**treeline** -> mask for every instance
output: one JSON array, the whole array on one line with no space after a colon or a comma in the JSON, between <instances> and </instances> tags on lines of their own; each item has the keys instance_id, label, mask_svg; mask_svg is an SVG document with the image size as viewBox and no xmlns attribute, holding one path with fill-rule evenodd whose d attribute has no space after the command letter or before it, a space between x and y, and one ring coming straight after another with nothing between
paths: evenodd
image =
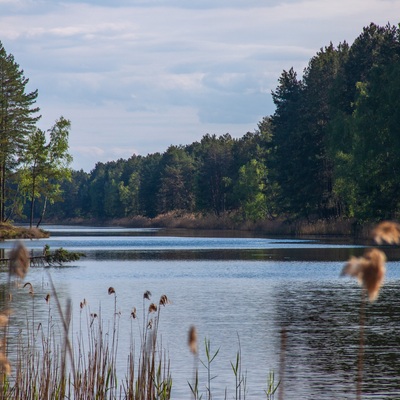
<instances>
[{"instance_id":1,"label":"treeline","mask_svg":"<svg viewBox=\"0 0 400 400\"><path fill-rule=\"evenodd\" d=\"M273 214L273 210L268 209L269 186L266 165L270 137L268 122L260 124L260 130L254 133L249 133L240 139L234 139L228 134L218 137L214 135L205 135L200 142L196 142L186 146L171 146L162 154L158 153L141 156L134 155L128 159L104 163L97 163L93 171L89 174L82 171L73 171L72 181L63 183L64 203L52 207L51 216L59 218L87 217L94 218L118 218L139 215L152 218L159 214L172 211L213 213L218 216L228 211L240 210L244 219L258 219Z\"/></svg>"},{"instance_id":2,"label":"treeline","mask_svg":"<svg viewBox=\"0 0 400 400\"><path fill-rule=\"evenodd\" d=\"M274 115L263 118L254 133L248 133L239 139L234 139L228 134L221 136L205 135L201 141L184 146L171 146L162 154L158 153L105 163L98 163L90 173L74 170L71 182L63 183L64 203L52 207L52 216L60 218L88 217L97 218L115 218L139 215L150 217L173 211L212 213L218 215L229 212L239 218L250 220L281 217L287 219L305 218L309 219L352 218L359 220L373 220L397 217L399 213L400 183L400 29L390 25L382 27L372 24L365 28L352 45L344 42L335 47L332 43L322 49L310 60L301 79L293 69L283 71L276 89L272 94L276 109Z\"/></svg>"}]
</instances>

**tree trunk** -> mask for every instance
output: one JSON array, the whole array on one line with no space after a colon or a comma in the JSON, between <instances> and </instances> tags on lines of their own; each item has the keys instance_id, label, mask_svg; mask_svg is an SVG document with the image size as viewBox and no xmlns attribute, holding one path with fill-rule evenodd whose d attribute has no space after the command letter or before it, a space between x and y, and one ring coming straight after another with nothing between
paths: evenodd
<instances>
[{"instance_id":1,"label":"tree trunk","mask_svg":"<svg viewBox=\"0 0 400 400\"><path fill-rule=\"evenodd\" d=\"M36 226L36 228L39 228L39 224L40 225L42 221L46 210L47 204L47 196L45 196L44 201L44 203L42 211L38 222Z\"/></svg>"},{"instance_id":2,"label":"tree trunk","mask_svg":"<svg viewBox=\"0 0 400 400\"><path fill-rule=\"evenodd\" d=\"M32 228L33 224L34 205L35 201L35 191L36 187L35 186L35 173L33 173L32 184L31 202L30 213L30 228Z\"/></svg>"}]
</instances>

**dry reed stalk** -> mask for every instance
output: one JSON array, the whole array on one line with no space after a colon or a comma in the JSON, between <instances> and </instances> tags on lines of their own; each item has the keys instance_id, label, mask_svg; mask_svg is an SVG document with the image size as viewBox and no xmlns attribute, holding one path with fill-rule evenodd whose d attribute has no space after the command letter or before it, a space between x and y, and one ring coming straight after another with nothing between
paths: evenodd
<instances>
[{"instance_id":1,"label":"dry reed stalk","mask_svg":"<svg viewBox=\"0 0 400 400\"><path fill-rule=\"evenodd\" d=\"M198 375L198 363L199 361L198 352L197 331L195 326L190 326L188 334L188 345L190 350L194 357L193 374L193 384L188 383L194 400L196 400L199 398L198 383L199 382Z\"/></svg>"},{"instance_id":2,"label":"dry reed stalk","mask_svg":"<svg viewBox=\"0 0 400 400\"><path fill-rule=\"evenodd\" d=\"M351 257L349 261L345 264L340 276L347 275L355 277L362 286L360 312L360 333L358 359L357 388L357 399L361 400L362 392L363 373L364 353L364 340L365 318L365 299L367 294L370 302L372 302L376 300L383 282L386 270L385 264L386 256L383 252L374 248L366 251L362 257Z\"/></svg>"},{"instance_id":3,"label":"dry reed stalk","mask_svg":"<svg viewBox=\"0 0 400 400\"><path fill-rule=\"evenodd\" d=\"M120 313L114 312L114 339L110 332L104 332L100 311L92 314L85 300L79 304L80 313L86 313L87 339L79 335L74 350L69 340L68 334L72 311L71 305L67 305L66 311L60 312L61 306L53 283L49 277L53 293L52 298L56 303L64 337L60 342L57 325L52 321L50 297L45 297L49 308L48 329L41 323L34 329L30 329L30 322L27 321L27 333L30 335L26 338L22 330L16 356L16 372L11 385L7 380L2 388L2 398L13 399L53 399L72 398L85 400L97 398L102 399L165 400L170 399L172 383L169 362L157 337L160 320L161 307L171 303L166 294L160 297L159 306L155 305L143 310L143 314L151 315L152 329L143 326L145 341L138 359L139 371L135 367L135 358L133 344L128 355L128 366L126 380L117 387L116 365L118 336L118 319ZM0 371L8 371L9 362L0 348ZM0 314L0 323L7 324L7 314ZM136 316L136 309L133 309L132 322ZM115 291L111 293L116 298ZM118 308L115 303L114 311ZM31 287L30 283L24 287Z\"/></svg>"},{"instance_id":4,"label":"dry reed stalk","mask_svg":"<svg viewBox=\"0 0 400 400\"><path fill-rule=\"evenodd\" d=\"M286 349L287 335L287 331L285 327L282 327L281 332L280 356L279 377L280 381L279 386L278 398L279 400L283 400L284 398L284 383L285 363Z\"/></svg>"}]
</instances>

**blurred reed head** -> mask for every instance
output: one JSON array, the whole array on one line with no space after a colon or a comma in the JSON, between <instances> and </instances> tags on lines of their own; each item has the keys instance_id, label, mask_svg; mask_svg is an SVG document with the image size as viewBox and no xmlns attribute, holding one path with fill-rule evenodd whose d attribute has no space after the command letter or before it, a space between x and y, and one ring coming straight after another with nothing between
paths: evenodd
<instances>
[{"instance_id":1,"label":"blurred reed head","mask_svg":"<svg viewBox=\"0 0 400 400\"><path fill-rule=\"evenodd\" d=\"M394 244L400 244L400 224L390 221L383 221L376 226L372 232L372 236L374 241L378 244L386 243L391 245Z\"/></svg>"},{"instance_id":2,"label":"blurred reed head","mask_svg":"<svg viewBox=\"0 0 400 400\"><path fill-rule=\"evenodd\" d=\"M189 330L188 337L188 345L191 352L195 355L196 355L198 351L197 338L197 332L195 326L191 326Z\"/></svg>"},{"instance_id":3,"label":"blurred reed head","mask_svg":"<svg viewBox=\"0 0 400 400\"><path fill-rule=\"evenodd\" d=\"M137 314L136 307L133 307L131 314L131 316L134 320L135 319L137 318Z\"/></svg>"},{"instance_id":4,"label":"blurred reed head","mask_svg":"<svg viewBox=\"0 0 400 400\"><path fill-rule=\"evenodd\" d=\"M157 305L153 303L151 303L148 310L148 313L152 313L157 311Z\"/></svg>"},{"instance_id":5,"label":"blurred reed head","mask_svg":"<svg viewBox=\"0 0 400 400\"><path fill-rule=\"evenodd\" d=\"M9 317L7 314L2 313L1 315L0 313L0 327L4 327L8 325Z\"/></svg>"},{"instance_id":6,"label":"blurred reed head","mask_svg":"<svg viewBox=\"0 0 400 400\"><path fill-rule=\"evenodd\" d=\"M109 296L110 295L114 293L115 295L115 289L113 287L109 287L108 292Z\"/></svg>"},{"instance_id":7,"label":"blurred reed head","mask_svg":"<svg viewBox=\"0 0 400 400\"><path fill-rule=\"evenodd\" d=\"M150 300L151 296L151 292L147 290L144 294L143 297L145 299Z\"/></svg>"},{"instance_id":8,"label":"blurred reed head","mask_svg":"<svg viewBox=\"0 0 400 400\"><path fill-rule=\"evenodd\" d=\"M171 302L165 294L160 297L160 299L159 304L165 306L168 304L172 303Z\"/></svg>"},{"instance_id":9,"label":"blurred reed head","mask_svg":"<svg viewBox=\"0 0 400 400\"><path fill-rule=\"evenodd\" d=\"M11 251L9 255L9 275L15 275L21 278L24 278L29 269L30 259L28 251L22 242L17 242L13 249Z\"/></svg>"},{"instance_id":10,"label":"blurred reed head","mask_svg":"<svg viewBox=\"0 0 400 400\"><path fill-rule=\"evenodd\" d=\"M377 249L371 249L366 251L362 257L351 257L349 261L345 265L341 273L341 276L347 275L356 278L359 282L367 291L369 299L371 302L377 299L381 285L382 286L386 270L385 264L386 258L385 254L381 251Z\"/></svg>"}]
</instances>

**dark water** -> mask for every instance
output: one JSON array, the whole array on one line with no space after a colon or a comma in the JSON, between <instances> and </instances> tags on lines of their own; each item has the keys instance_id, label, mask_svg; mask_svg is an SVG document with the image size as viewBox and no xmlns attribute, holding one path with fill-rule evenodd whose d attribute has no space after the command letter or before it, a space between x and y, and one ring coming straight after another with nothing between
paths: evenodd
<instances>
[{"instance_id":1,"label":"dark water","mask_svg":"<svg viewBox=\"0 0 400 400\"><path fill-rule=\"evenodd\" d=\"M187 333L190 326L195 324L201 343L206 337L211 343L211 350L220 350L212 365L212 392L215 399L224 398L224 390L228 389L228 398L233 398L235 381L230 363L235 361L240 342L243 371L247 371L247 399L264 399L268 372L274 371L277 379L282 372L285 399L354 399L356 395L357 358L359 345L359 315L361 292L355 281L338 277L344 263L351 255L360 256L366 247L324 239L300 240L263 238L231 232L222 234L180 231L134 230L53 227L51 239L25 242L27 246L39 253L46 242L53 248L61 247L86 253L87 257L69 266L49 269L61 299L72 298L74 319L72 331L77 333L81 316L79 304L85 297L91 312L100 312L105 321L112 320L115 305L113 296L108 296L108 287L113 286L116 292L120 334L119 348L121 372L125 371L126 355L132 336L136 340L140 327L132 326L130 315L133 306L137 307L140 316L144 290L151 290L154 301L165 293L173 303L162 309L160 323L163 345L171 361L174 399L189 399L191 394L187 382L192 380L194 360L187 347ZM398 300L400 285L399 250L386 248L388 259L386 280L377 302L367 305L366 312L363 398L386 399L400 398L400 373L399 340L400 308ZM37 319L47 317L49 309L43 299L49 290L47 268L31 269L27 278L35 288L35 314ZM22 291L15 294L20 307L14 318L15 325L22 327L33 305ZM206 399L206 380L204 368L200 365L200 390ZM0 246L6 253L14 242L3 242ZM204 347L200 345L200 359L205 360ZM4 271L1 279L7 279Z\"/></svg>"}]
</instances>

